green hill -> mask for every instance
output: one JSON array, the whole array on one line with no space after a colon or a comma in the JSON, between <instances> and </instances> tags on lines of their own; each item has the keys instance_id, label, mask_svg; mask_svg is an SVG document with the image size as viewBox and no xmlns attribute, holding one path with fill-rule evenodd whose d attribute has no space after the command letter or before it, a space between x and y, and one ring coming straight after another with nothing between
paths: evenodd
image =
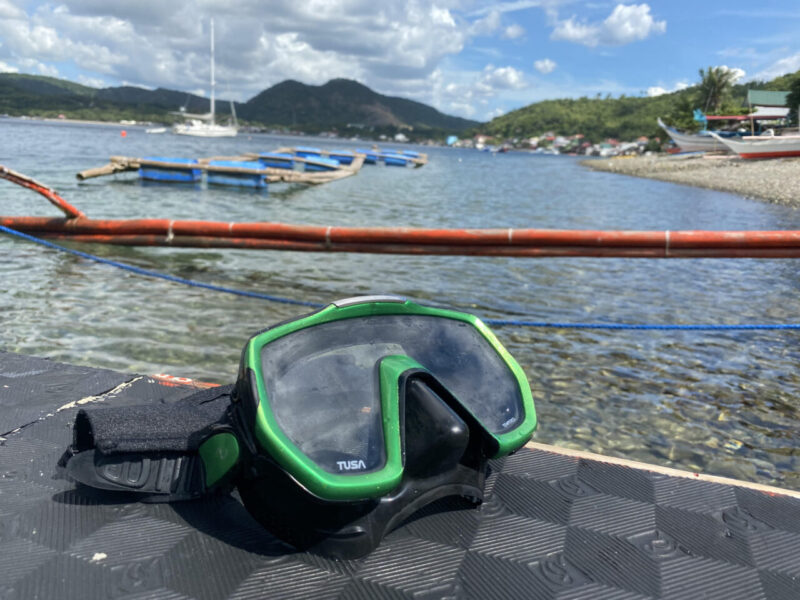
<instances>
[{"instance_id":1,"label":"green hill","mask_svg":"<svg viewBox=\"0 0 800 600\"><path fill-rule=\"evenodd\" d=\"M314 132L333 128L346 129L349 124L384 131L395 131L410 127L423 133L444 135L477 126L478 122L446 115L427 105L410 100L382 95L355 81L336 79L320 86L309 86L289 79L266 90L244 103L236 103L235 108L239 117L253 124L272 127L285 127ZM160 88L153 90L129 86L97 89L49 77L3 73L0 77L0 113L50 117L60 114L73 118L113 121L123 119L147 121L173 122L181 118L173 112L183 108L189 112L201 113L209 111L209 100L192 94ZM229 101L219 99L216 107L218 114L229 114Z\"/></svg>"},{"instance_id":2,"label":"green hill","mask_svg":"<svg viewBox=\"0 0 800 600\"><path fill-rule=\"evenodd\" d=\"M661 117L667 122L683 128L692 128L692 110L700 106L698 87L693 86L680 91L653 97L607 97L549 100L531 104L496 118L477 129L482 133L505 139L538 136L551 131L560 135L583 134L591 143L610 138L633 140L641 136L664 136L663 131L657 126L657 118ZM800 71L766 82L751 82L734 86L726 110L742 112L745 106L748 89L788 90L792 82L800 76Z\"/></svg>"},{"instance_id":3,"label":"green hill","mask_svg":"<svg viewBox=\"0 0 800 600\"><path fill-rule=\"evenodd\" d=\"M321 86L312 86L289 80L276 85L262 92L237 109L245 119L284 126L316 126L327 128L355 124L371 127L380 127L438 129L459 132L479 124L475 121L447 115L427 105L406 99L381 95L361 84L347 79L334 79Z\"/></svg>"}]
</instances>

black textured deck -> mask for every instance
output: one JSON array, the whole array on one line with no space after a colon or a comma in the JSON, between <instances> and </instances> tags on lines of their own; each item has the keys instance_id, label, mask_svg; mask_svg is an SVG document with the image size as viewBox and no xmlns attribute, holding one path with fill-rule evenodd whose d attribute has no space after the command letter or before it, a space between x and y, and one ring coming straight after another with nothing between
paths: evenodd
<instances>
[{"instance_id":1,"label":"black textured deck","mask_svg":"<svg viewBox=\"0 0 800 600\"><path fill-rule=\"evenodd\" d=\"M55 478L55 463L69 441L76 408L56 409L74 401L100 396L91 400L123 405L174 399L187 393L187 388L164 386L150 378L58 364L47 360L0 353L0 464L0 600L39 598L111 598L172 600L234 598L502 598L614 600L719 598L727 600L800 599L800 500L750 489L677 477L540 450L525 450L495 465L485 504L476 511L452 499L433 505L391 534L371 556L355 561L334 561L289 550L255 523L234 497L171 505L128 503L114 495L86 497L76 492L70 482Z\"/></svg>"}]
</instances>

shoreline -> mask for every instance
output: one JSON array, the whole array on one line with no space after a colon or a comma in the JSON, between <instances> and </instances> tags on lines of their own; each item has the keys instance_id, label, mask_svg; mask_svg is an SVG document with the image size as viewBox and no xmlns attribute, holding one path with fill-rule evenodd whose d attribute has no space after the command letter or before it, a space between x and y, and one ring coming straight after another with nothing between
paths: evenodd
<instances>
[{"instance_id":1,"label":"shoreline","mask_svg":"<svg viewBox=\"0 0 800 600\"><path fill-rule=\"evenodd\" d=\"M677 155L606 159L587 159L581 161L581 165L593 170L651 179L732 193L749 198L800 208L800 159L794 158L759 160L742 160L738 156L697 154L684 156Z\"/></svg>"}]
</instances>

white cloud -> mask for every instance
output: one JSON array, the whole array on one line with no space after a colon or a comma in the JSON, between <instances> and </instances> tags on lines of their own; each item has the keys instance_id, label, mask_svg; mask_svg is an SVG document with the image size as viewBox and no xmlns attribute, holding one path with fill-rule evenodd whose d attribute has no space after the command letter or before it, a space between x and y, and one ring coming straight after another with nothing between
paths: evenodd
<instances>
[{"instance_id":1,"label":"white cloud","mask_svg":"<svg viewBox=\"0 0 800 600\"><path fill-rule=\"evenodd\" d=\"M492 92L499 89L520 89L525 87L524 76L522 72L510 66L502 67L495 67L492 65L487 65L478 84L479 89Z\"/></svg>"},{"instance_id":2,"label":"white cloud","mask_svg":"<svg viewBox=\"0 0 800 600\"><path fill-rule=\"evenodd\" d=\"M506 39L517 39L525 35L525 29L521 26L517 24L512 24L505 28L502 37Z\"/></svg>"},{"instance_id":3,"label":"white cloud","mask_svg":"<svg viewBox=\"0 0 800 600\"><path fill-rule=\"evenodd\" d=\"M470 13L470 16L478 16L485 15L491 12L505 13L526 10L532 8L537 8L551 9L560 4L568 4L574 0L515 0L517 1L499 2L476 10Z\"/></svg>"},{"instance_id":4,"label":"white cloud","mask_svg":"<svg viewBox=\"0 0 800 600\"><path fill-rule=\"evenodd\" d=\"M498 117L503 115L506 112L501 108L497 108L491 111L490 111L486 114L486 118L487 120L491 120Z\"/></svg>"},{"instance_id":5,"label":"white cloud","mask_svg":"<svg viewBox=\"0 0 800 600\"><path fill-rule=\"evenodd\" d=\"M491 11L486 14L486 16L473 22L469 30L470 35L475 36L480 36L491 35L501 27L501 16L499 11Z\"/></svg>"},{"instance_id":6,"label":"white cloud","mask_svg":"<svg viewBox=\"0 0 800 600\"><path fill-rule=\"evenodd\" d=\"M743 69L739 68L731 68L725 65L718 67L725 71L731 72L733 75L733 81L736 82L745 77L746 73Z\"/></svg>"},{"instance_id":7,"label":"white cloud","mask_svg":"<svg viewBox=\"0 0 800 600\"><path fill-rule=\"evenodd\" d=\"M106 82L99 78L94 78L83 75L78 75L78 82L84 85L95 88L102 88L107 87Z\"/></svg>"},{"instance_id":8,"label":"white cloud","mask_svg":"<svg viewBox=\"0 0 800 600\"><path fill-rule=\"evenodd\" d=\"M26 14L25 12L8 0L0 0L0 19L14 19L25 18Z\"/></svg>"},{"instance_id":9,"label":"white cloud","mask_svg":"<svg viewBox=\"0 0 800 600\"><path fill-rule=\"evenodd\" d=\"M783 57L776 61L772 64L754 75L753 79L761 81L766 81L785 74L794 72L800 69L800 52L791 55Z\"/></svg>"},{"instance_id":10,"label":"white cloud","mask_svg":"<svg viewBox=\"0 0 800 600\"><path fill-rule=\"evenodd\" d=\"M335 0L317 1L271 0L268 16L260 0L240 0L235 13L227 9L227 3L220 0L138 0L135 4L102 0L62 0L58 3L28 4L30 15L16 7L24 4L0 0L0 61L17 65L24 58L47 64L74 63L88 78L101 78L111 85L124 80L136 85L188 90L208 87L209 71L208 21L216 16L217 76L221 93L244 101L269 86L289 78L311 83L322 83L334 77L349 77L375 88L376 82L395 82L399 88L412 81L424 82L444 58L459 53L469 38L469 24L455 18L446 0L433 4L420 0L402 0L377 6L373 0Z\"/></svg>"},{"instance_id":11,"label":"white cloud","mask_svg":"<svg viewBox=\"0 0 800 600\"><path fill-rule=\"evenodd\" d=\"M18 73L19 69L18 68L8 64L8 63L1 61L0 62L0 73Z\"/></svg>"},{"instance_id":12,"label":"white cloud","mask_svg":"<svg viewBox=\"0 0 800 600\"><path fill-rule=\"evenodd\" d=\"M34 59L29 59L25 58L17 61L22 70L29 73L34 73L47 76L56 77L59 75L58 69L54 65L41 62Z\"/></svg>"},{"instance_id":13,"label":"white cloud","mask_svg":"<svg viewBox=\"0 0 800 600\"><path fill-rule=\"evenodd\" d=\"M557 65L554 61L548 58L538 60L534 61L534 68L538 71L543 74L548 74L554 71Z\"/></svg>"},{"instance_id":14,"label":"white cloud","mask_svg":"<svg viewBox=\"0 0 800 600\"><path fill-rule=\"evenodd\" d=\"M685 89L691 84L683 81L679 81L670 88L666 88L660 85L648 87L646 91L647 96L653 97Z\"/></svg>"},{"instance_id":15,"label":"white cloud","mask_svg":"<svg viewBox=\"0 0 800 600\"><path fill-rule=\"evenodd\" d=\"M471 118L475 116L476 110L472 104L463 102L450 102L447 106L447 110L452 114L456 114L466 118Z\"/></svg>"},{"instance_id":16,"label":"white cloud","mask_svg":"<svg viewBox=\"0 0 800 600\"><path fill-rule=\"evenodd\" d=\"M604 21L594 23L580 22L574 17L558 22L551 35L551 39L573 42L592 47L600 45L613 46L623 45L642 40L653 34L665 33L666 29L666 21L657 21L650 13L650 8L648 4L632 5L618 4L611 13Z\"/></svg>"}]
</instances>

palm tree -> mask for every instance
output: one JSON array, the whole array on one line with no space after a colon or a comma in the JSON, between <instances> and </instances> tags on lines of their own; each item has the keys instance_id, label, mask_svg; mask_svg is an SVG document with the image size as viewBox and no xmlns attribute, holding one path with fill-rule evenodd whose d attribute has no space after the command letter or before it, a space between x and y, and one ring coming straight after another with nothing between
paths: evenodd
<instances>
[{"instance_id":1,"label":"palm tree","mask_svg":"<svg viewBox=\"0 0 800 600\"><path fill-rule=\"evenodd\" d=\"M717 112L721 107L723 102L729 95L734 84L737 79L737 74L734 70L723 67L708 67L708 70L700 69L699 72L701 79L700 87L701 97L705 99L704 106L704 113L712 112Z\"/></svg>"}]
</instances>

